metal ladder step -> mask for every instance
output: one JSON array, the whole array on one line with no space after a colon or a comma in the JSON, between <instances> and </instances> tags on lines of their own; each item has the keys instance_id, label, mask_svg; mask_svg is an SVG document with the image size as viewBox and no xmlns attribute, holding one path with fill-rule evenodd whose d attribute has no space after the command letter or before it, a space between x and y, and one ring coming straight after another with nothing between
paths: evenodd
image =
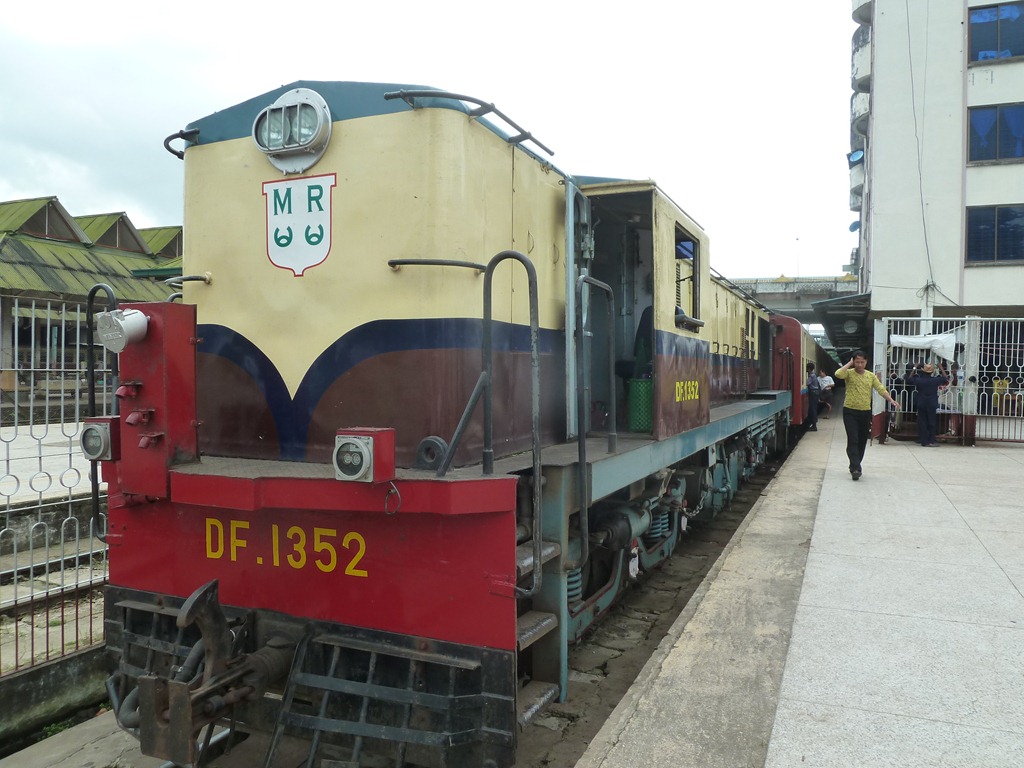
<instances>
[{"instance_id":1,"label":"metal ladder step","mask_svg":"<svg viewBox=\"0 0 1024 768\"><path fill-rule=\"evenodd\" d=\"M557 699L559 692L558 685L541 681L532 681L518 692L517 701L517 717L519 725L526 726L550 704Z\"/></svg>"},{"instance_id":2,"label":"metal ladder step","mask_svg":"<svg viewBox=\"0 0 1024 768\"><path fill-rule=\"evenodd\" d=\"M533 544L529 542L517 546L516 550L517 572L517 579L521 579L532 571L533 567ZM541 541L541 565L560 555L560 546L557 542Z\"/></svg>"},{"instance_id":3,"label":"metal ladder step","mask_svg":"<svg viewBox=\"0 0 1024 768\"><path fill-rule=\"evenodd\" d=\"M558 626L558 619L556 614L530 610L517 617L517 648L520 652Z\"/></svg>"}]
</instances>

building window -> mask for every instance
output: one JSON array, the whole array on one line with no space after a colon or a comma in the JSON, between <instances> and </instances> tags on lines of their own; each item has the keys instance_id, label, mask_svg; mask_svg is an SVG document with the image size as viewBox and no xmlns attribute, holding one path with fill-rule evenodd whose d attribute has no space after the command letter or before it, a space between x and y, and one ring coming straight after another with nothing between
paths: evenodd
<instances>
[{"instance_id":1,"label":"building window","mask_svg":"<svg viewBox=\"0 0 1024 768\"><path fill-rule=\"evenodd\" d=\"M1004 59L1024 55L1024 2L1012 2L981 8L971 9L969 17L970 61L984 61Z\"/></svg>"},{"instance_id":2,"label":"building window","mask_svg":"<svg viewBox=\"0 0 1024 768\"><path fill-rule=\"evenodd\" d=\"M968 109L970 139L968 160L972 162L1003 159L1024 159L1024 104L1009 104Z\"/></svg>"},{"instance_id":3,"label":"building window","mask_svg":"<svg viewBox=\"0 0 1024 768\"><path fill-rule=\"evenodd\" d=\"M977 263L1011 261L1024 261L1024 205L1011 205L967 208L966 262Z\"/></svg>"}]
</instances>

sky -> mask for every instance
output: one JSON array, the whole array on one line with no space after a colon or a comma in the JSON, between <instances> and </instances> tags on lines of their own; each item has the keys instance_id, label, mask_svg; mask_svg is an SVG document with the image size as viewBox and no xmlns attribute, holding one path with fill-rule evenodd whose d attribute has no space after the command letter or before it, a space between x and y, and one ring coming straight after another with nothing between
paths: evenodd
<instances>
[{"instance_id":1,"label":"sky","mask_svg":"<svg viewBox=\"0 0 1024 768\"><path fill-rule=\"evenodd\" d=\"M208 0L198 4L55 0L44 7L19 3L0 14L0 201L55 195L74 216L124 211L138 228L182 224L182 163L163 148L163 140L194 120L297 80L350 80L423 85L466 94L493 104L555 152L551 162L566 173L655 180L710 236L711 266L729 278L840 275L856 243L849 197L851 6L843 0L791 0L784 4L752 0L638 0L616 4L523 0L514 4L439 0L432 3L346 3L317 0L269 5Z\"/></svg>"}]
</instances>

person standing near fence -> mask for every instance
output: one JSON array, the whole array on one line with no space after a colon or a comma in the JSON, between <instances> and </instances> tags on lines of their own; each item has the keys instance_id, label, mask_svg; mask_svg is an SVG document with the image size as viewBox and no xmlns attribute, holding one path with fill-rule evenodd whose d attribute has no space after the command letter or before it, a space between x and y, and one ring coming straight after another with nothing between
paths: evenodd
<instances>
[{"instance_id":1,"label":"person standing near fence","mask_svg":"<svg viewBox=\"0 0 1024 768\"><path fill-rule=\"evenodd\" d=\"M870 436L872 415L871 408L871 390L878 391L898 412L899 404L871 371L866 370L867 360L864 351L856 350L852 356L835 374L835 378L845 381L846 389L843 413L844 425L847 436L847 454L849 461L849 470L854 481L859 480L862 475L862 462Z\"/></svg>"},{"instance_id":2,"label":"person standing near fence","mask_svg":"<svg viewBox=\"0 0 1024 768\"><path fill-rule=\"evenodd\" d=\"M936 431L937 411L939 403L938 398L938 391L940 387L948 384L949 380L940 364L937 376L935 370L935 366L931 363L927 363L921 368L916 368L906 382L916 388L916 398L918 421L918 434L920 444L925 447L937 446Z\"/></svg>"}]
</instances>

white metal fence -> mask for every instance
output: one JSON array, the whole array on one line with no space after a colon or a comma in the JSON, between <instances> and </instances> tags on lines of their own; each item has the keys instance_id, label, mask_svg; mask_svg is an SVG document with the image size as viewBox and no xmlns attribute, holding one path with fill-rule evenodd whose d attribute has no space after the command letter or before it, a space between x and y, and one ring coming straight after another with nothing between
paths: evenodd
<instances>
[{"instance_id":1,"label":"white metal fence","mask_svg":"<svg viewBox=\"0 0 1024 768\"><path fill-rule=\"evenodd\" d=\"M970 317L957 319L886 318L880 321L884 326L885 347L876 350L876 360L881 359L883 380L901 403L901 413L893 419L897 436L916 434L916 400L914 388L905 384L905 379L915 364L940 363L949 374L950 383L939 392L938 432L946 438L966 442L980 440L1024 442L1024 320L1017 318L998 319Z\"/></svg>"},{"instance_id":2,"label":"white metal fence","mask_svg":"<svg viewBox=\"0 0 1024 768\"><path fill-rule=\"evenodd\" d=\"M93 528L89 463L83 459L77 442L83 418L88 415L85 306L54 301L0 296L0 555L0 675L17 671L103 641L102 587L108 578L106 546ZM98 411L103 414L110 403L109 361L100 349L96 354Z\"/></svg>"}]
</instances>

